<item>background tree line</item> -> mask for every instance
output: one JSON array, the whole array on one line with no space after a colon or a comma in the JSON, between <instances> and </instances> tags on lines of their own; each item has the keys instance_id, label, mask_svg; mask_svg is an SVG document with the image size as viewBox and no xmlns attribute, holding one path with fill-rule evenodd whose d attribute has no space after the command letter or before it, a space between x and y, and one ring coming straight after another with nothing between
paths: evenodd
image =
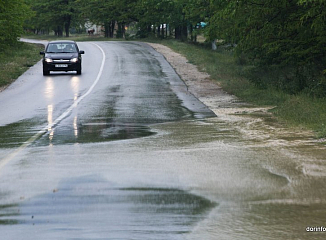
<instances>
[{"instance_id":1,"label":"background tree line","mask_svg":"<svg viewBox=\"0 0 326 240\"><path fill-rule=\"evenodd\" d=\"M35 33L47 33L54 31L57 36L68 36L72 29L76 32L85 32L85 22L89 21L103 27L104 36L109 38L126 36L125 27L132 23L137 23L137 37L143 37L154 36L160 38L175 38L184 41L196 42L197 34L203 34L209 43L218 39L223 41L221 45L227 46L234 52L240 63L245 63L251 65L246 74L258 87L272 86L293 93L309 91L312 95L322 97L326 96L325 64L326 32L326 14L324 0L50 0L1 0L0 5L0 44L1 48L15 43L23 28L31 30ZM203 21L206 25L202 30L199 23ZM113 31L117 25L117 31Z\"/></svg>"},{"instance_id":2,"label":"background tree line","mask_svg":"<svg viewBox=\"0 0 326 240\"><path fill-rule=\"evenodd\" d=\"M1 0L0 3L0 52L1 52L15 44L17 42L17 38L23 33L23 26L25 19L32 13L29 7L24 1L20 0Z\"/></svg>"}]
</instances>

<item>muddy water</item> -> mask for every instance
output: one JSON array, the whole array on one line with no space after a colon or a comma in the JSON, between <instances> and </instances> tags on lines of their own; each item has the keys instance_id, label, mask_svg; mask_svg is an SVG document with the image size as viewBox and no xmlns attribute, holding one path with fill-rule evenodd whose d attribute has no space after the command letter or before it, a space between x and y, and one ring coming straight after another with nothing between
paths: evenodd
<instances>
[{"instance_id":1,"label":"muddy water","mask_svg":"<svg viewBox=\"0 0 326 240\"><path fill-rule=\"evenodd\" d=\"M36 146L28 150L20 161L7 167L10 171L2 172L1 193L3 205L1 207L1 221L8 236L14 236L18 239L34 239L21 237L24 232L32 235L36 229L41 236L54 239L61 236L71 239L94 239L101 237L112 239L324 239L324 232L307 232L306 227L325 226L326 207L325 173L324 146L317 143L308 135L294 136L277 126L268 125L264 127L263 120L241 114L238 121L227 122L218 118L157 124L148 127L156 134L147 137L120 141L113 141L96 144L57 144ZM267 140L254 137L256 129L270 134ZM238 126L242 128L246 118L249 126L245 133L240 133ZM6 181L11 181L11 187L7 186ZM235 120L236 114L229 117ZM255 132L249 132L252 126Z\"/></svg>"},{"instance_id":2,"label":"muddy water","mask_svg":"<svg viewBox=\"0 0 326 240\"><path fill-rule=\"evenodd\" d=\"M257 112L264 117L251 116L256 114L244 115L242 111L231 115L216 112L223 121L215 119L206 120L199 126L192 127L191 129L197 139L201 139L202 143L191 149L186 149L193 136L189 136L182 141L183 136L176 130L186 128L190 126L172 128L175 135L171 138L171 142L184 142L184 160L189 167L180 166L179 175L187 182L192 182L192 191L219 203L204 221L200 222L186 239L323 239L325 232L320 232L320 228L315 228L316 232L307 232L306 227L321 227L325 226L326 202L324 196L326 196L325 179L325 146L317 142L311 133L285 128L277 122L270 121L270 115L261 113L261 109L250 109ZM176 150L175 159L179 159L179 150Z\"/></svg>"}]
</instances>

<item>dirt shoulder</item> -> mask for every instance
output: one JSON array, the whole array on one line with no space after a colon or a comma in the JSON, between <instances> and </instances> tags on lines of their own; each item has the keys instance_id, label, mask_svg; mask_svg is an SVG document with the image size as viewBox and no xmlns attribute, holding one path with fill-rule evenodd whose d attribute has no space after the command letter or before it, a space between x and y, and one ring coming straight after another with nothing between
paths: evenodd
<instances>
[{"instance_id":1,"label":"dirt shoulder","mask_svg":"<svg viewBox=\"0 0 326 240\"><path fill-rule=\"evenodd\" d=\"M243 102L236 97L225 92L207 73L199 71L196 66L188 62L186 58L180 54L163 45L154 43L147 43L164 56L187 86L189 92L193 94L197 98L213 111L219 119L228 123L242 134L245 139L249 140L254 140L257 145L260 141L262 146L277 145L281 143L285 145L300 145L315 142L313 132L305 130L287 127L274 118L274 117L268 110L274 107L257 107ZM292 141L287 140L291 137Z\"/></svg>"},{"instance_id":2,"label":"dirt shoulder","mask_svg":"<svg viewBox=\"0 0 326 240\"><path fill-rule=\"evenodd\" d=\"M217 82L212 80L208 73L199 71L196 66L188 62L186 58L180 54L175 52L168 47L160 44L152 43L147 43L152 47L158 52L162 54L175 70L176 72L185 83L188 87L188 91L190 92L213 111L217 114L221 113L221 108L243 108L250 105L242 102L234 96L227 93L219 86ZM250 107L251 111L257 111L258 109L261 111L267 108L256 108Z\"/></svg>"}]
</instances>

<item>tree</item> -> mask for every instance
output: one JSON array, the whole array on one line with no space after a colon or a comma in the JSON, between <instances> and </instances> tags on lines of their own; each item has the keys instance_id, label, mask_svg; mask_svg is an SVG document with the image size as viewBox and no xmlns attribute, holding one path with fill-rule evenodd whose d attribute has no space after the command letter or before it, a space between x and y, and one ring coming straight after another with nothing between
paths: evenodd
<instances>
[{"instance_id":1,"label":"tree","mask_svg":"<svg viewBox=\"0 0 326 240\"><path fill-rule=\"evenodd\" d=\"M104 26L104 31L105 37L113 37L113 32L115 23L114 20L113 6L112 1L106 0L77 0L77 4L79 5L81 13L82 19L83 17L85 21L89 21L95 24L102 25Z\"/></svg>"},{"instance_id":2,"label":"tree","mask_svg":"<svg viewBox=\"0 0 326 240\"><path fill-rule=\"evenodd\" d=\"M208 22L211 13L210 8L211 10L210 1L208 0L188 0L185 5L183 11L185 14L185 16L189 23L190 27L191 41L196 41L196 38L198 30L197 30L198 28L201 33L201 22Z\"/></svg>"},{"instance_id":3,"label":"tree","mask_svg":"<svg viewBox=\"0 0 326 240\"><path fill-rule=\"evenodd\" d=\"M23 0L2 0L0 3L0 51L10 46L15 44L17 42L17 38L22 34L23 30L23 24L30 14L30 10Z\"/></svg>"},{"instance_id":4,"label":"tree","mask_svg":"<svg viewBox=\"0 0 326 240\"><path fill-rule=\"evenodd\" d=\"M274 77L269 84L278 86L292 93L296 93L308 88L318 88L324 80L319 77L325 66L326 59L324 55L326 48L326 26L325 19L326 15L324 11L325 5L324 1L320 0L244 0L240 1L234 0L228 1L214 0L215 6L219 6L214 11L210 19L208 35L210 38L219 37L223 39L227 42L236 44L235 50L238 55L246 56L252 63L265 71L272 69L278 77ZM254 81L260 81L258 78Z\"/></svg>"},{"instance_id":5,"label":"tree","mask_svg":"<svg viewBox=\"0 0 326 240\"><path fill-rule=\"evenodd\" d=\"M139 23L141 30L142 34L145 36L151 31L157 35L157 37L164 38L167 34L168 29L174 29L175 38L182 40L187 40L187 28L188 22L184 13L183 9L187 1L188 0L165 0L161 1L157 0L142 0L140 10L138 11L139 17Z\"/></svg>"},{"instance_id":6,"label":"tree","mask_svg":"<svg viewBox=\"0 0 326 240\"><path fill-rule=\"evenodd\" d=\"M136 16L137 14L135 9L139 0L77 0L77 2L80 7L81 14L84 19L96 24L104 26L104 31L105 37L113 37L114 31L116 24L118 25L117 37L123 37L125 34L125 25L138 20Z\"/></svg>"},{"instance_id":7,"label":"tree","mask_svg":"<svg viewBox=\"0 0 326 240\"><path fill-rule=\"evenodd\" d=\"M69 37L70 28L73 23L79 20L78 15L78 11L79 9L77 3L76 5L76 0L53 0L49 1L45 0L33 0L35 1L30 1L31 7L35 14L31 21L33 27L40 29L45 29L49 31L49 29L53 30L57 36L62 37L64 32L66 37Z\"/></svg>"}]
</instances>

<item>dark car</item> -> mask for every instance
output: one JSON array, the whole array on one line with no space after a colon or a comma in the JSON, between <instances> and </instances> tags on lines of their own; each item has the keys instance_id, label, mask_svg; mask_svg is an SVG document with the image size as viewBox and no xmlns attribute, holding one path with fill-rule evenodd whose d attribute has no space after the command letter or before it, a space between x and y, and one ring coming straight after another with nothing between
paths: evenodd
<instances>
[{"instance_id":1,"label":"dark car","mask_svg":"<svg viewBox=\"0 0 326 240\"><path fill-rule=\"evenodd\" d=\"M42 61L43 65L43 75L49 75L51 71L76 71L79 76L82 70L82 61L81 54L84 54L84 51L80 51L75 41L63 40L65 41L52 41L48 43L44 52L39 53L44 56Z\"/></svg>"}]
</instances>

